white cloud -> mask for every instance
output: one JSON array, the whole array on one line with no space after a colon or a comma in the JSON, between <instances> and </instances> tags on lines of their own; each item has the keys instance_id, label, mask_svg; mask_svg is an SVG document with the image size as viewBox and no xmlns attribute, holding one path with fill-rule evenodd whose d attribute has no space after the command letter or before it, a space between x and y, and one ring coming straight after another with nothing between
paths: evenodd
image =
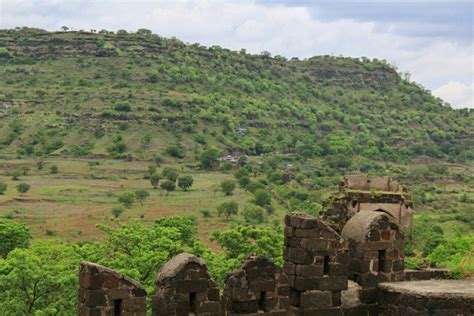
<instances>
[{"instance_id":1,"label":"white cloud","mask_svg":"<svg viewBox=\"0 0 474 316\"><path fill-rule=\"evenodd\" d=\"M434 89L450 81L466 85L473 77L473 43L449 42L445 38L406 36L392 31L401 26L395 22L356 21L351 19L318 20L308 7L302 6L267 5L250 0L233 1L199 0L158 0L124 1L104 0L100 1L86 0L79 1L67 0L1 0L0 27L11 27L27 25L57 31L63 24L76 29L122 29L135 30L142 27L148 28L160 35L169 37L174 36L191 43L198 42L205 45L218 45L237 50L244 47L250 52L257 53L265 51L290 57L297 56L301 58L324 54L342 55L355 57L364 56L389 60L397 65L401 70L410 72L413 79L430 89ZM459 107L466 106L455 99L450 98L449 102L454 106ZM416 23L410 27L417 28Z\"/></svg>"},{"instance_id":2,"label":"white cloud","mask_svg":"<svg viewBox=\"0 0 474 316\"><path fill-rule=\"evenodd\" d=\"M465 107L474 108L474 82L468 85L458 82L450 82L446 84L433 91L434 95L441 98L446 101L450 103L453 107L457 108L461 108Z\"/></svg>"}]
</instances>

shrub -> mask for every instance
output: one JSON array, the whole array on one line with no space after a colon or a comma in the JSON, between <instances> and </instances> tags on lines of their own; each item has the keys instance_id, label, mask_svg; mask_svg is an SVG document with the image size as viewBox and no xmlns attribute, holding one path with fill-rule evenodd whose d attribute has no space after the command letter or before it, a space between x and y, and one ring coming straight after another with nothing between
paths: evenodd
<instances>
[{"instance_id":1,"label":"shrub","mask_svg":"<svg viewBox=\"0 0 474 316\"><path fill-rule=\"evenodd\" d=\"M212 214L210 210L204 209L200 211L202 212L201 213L203 217L208 218L212 217Z\"/></svg>"},{"instance_id":2,"label":"shrub","mask_svg":"<svg viewBox=\"0 0 474 316\"><path fill-rule=\"evenodd\" d=\"M143 207L143 203L146 198L149 197L150 194L146 191L144 190L136 190L135 192L135 196L136 198L140 203Z\"/></svg>"},{"instance_id":3,"label":"shrub","mask_svg":"<svg viewBox=\"0 0 474 316\"><path fill-rule=\"evenodd\" d=\"M19 193L23 194L29 191L30 189L30 185L26 183L21 183L17 185L16 188Z\"/></svg>"},{"instance_id":4,"label":"shrub","mask_svg":"<svg viewBox=\"0 0 474 316\"><path fill-rule=\"evenodd\" d=\"M161 179L159 175L155 174L154 174L150 176L150 182L151 184L154 189L158 189L157 188L159 184L160 179Z\"/></svg>"},{"instance_id":5,"label":"shrub","mask_svg":"<svg viewBox=\"0 0 474 316\"><path fill-rule=\"evenodd\" d=\"M236 182L233 180L223 180L220 185L221 189L222 192L226 195L232 195L233 191L234 191L236 186Z\"/></svg>"},{"instance_id":6,"label":"shrub","mask_svg":"<svg viewBox=\"0 0 474 316\"><path fill-rule=\"evenodd\" d=\"M56 165L52 165L50 168L50 173L53 174L57 174L58 172L58 167Z\"/></svg>"},{"instance_id":7,"label":"shrub","mask_svg":"<svg viewBox=\"0 0 474 316\"><path fill-rule=\"evenodd\" d=\"M172 182L176 182L176 181L178 177L178 173L176 169L167 167L163 169L161 175L165 178Z\"/></svg>"},{"instance_id":8,"label":"shrub","mask_svg":"<svg viewBox=\"0 0 474 316\"><path fill-rule=\"evenodd\" d=\"M175 182L168 180L165 181L161 183L161 188L166 191L167 191L167 194L169 194L169 192L174 191L176 187Z\"/></svg>"},{"instance_id":9,"label":"shrub","mask_svg":"<svg viewBox=\"0 0 474 316\"><path fill-rule=\"evenodd\" d=\"M182 176L178 178L178 187L180 187L183 191L187 191L192 185L193 184L193 180L192 176Z\"/></svg>"},{"instance_id":10,"label":"shrub","mask_svg":"<svg viewBox=\"0 0 474 316\"><path fill-rule=\"evenodd\" d=\"M125 211L124 207L121 205L117 205L113 207L112 206L111 212L114 217L117 218Z\"/></svg>"},{"instance_id":11,"label":"shrub","mask_svg":"<svg viewBox=\"0 0 474 316\"><path fill-rule=\"evenodd\" d=\"M170 156L175 158L180 159L184 158L184 153L180 147L176 145L171 145L166 148L166 153Z\"/></svg>"},{"instance_id":12,"label":"shrub","mask_svg":"<svg viewBox=\"0 0 474 316\"><path fill-rule=\"evenodd\" d=\"M130 208L133 204L135 200L135 194L131 192L124 192L118 195L118 202L123 204L125 207Z\"/></svg>"},{"instance_id":13,"label":"shrub","mask_svg":"<svg viewBox=\"0 0 474 316\"><path fill-rule=\"evenodd\" d=\"M250 224L262 224L265 220L265 210L262 208L258 206L254 205L247 205L244 209L242 213L243 216L246 222Z\"/></svg>"},{"instance_id":14,"label":"shrub","mask_svg":"<svg viewBox=\"0 0 474 316\"><path fill-rule=\"evenodd\" d=\"M200 157L201 168L209 170L219 165L219 163L218 159L220 154L218 149L214 147L210 147L203 151Z\"/></svg>"},{"instance_id":15,"label":"shrub","mask_svg":"<svg viewBox=\"0 0 474 316\"><path fill-rule=\"evenodd\" d=\"M160 156L158 155L154 157L155 164L158 166L160 166L163 162L163 158Z\"/></svg>"},{"instance_id":16,"label":"shrub","mask_svg":"<svg viewBox=\"0 0 474 316\"><path fill-rule=\"evenodd\" d=\"M114 110L121 112L130 112L131 110L131 108L129 104L127 103L119 103L114 106Z\"/></svg>"},{"instance_id":17,"label":"shrub","mask_svg":"<svg viewBox=\"0 0 474 316\"><path fill-rule=\"evenodd\" d=\"M261 207L265 207L271 205L272 201L271 195L268 191L261 189L257 189L254 193L254 198L253 203Z\"/></svg>"},{"instance_id":18,"label":"shrub","mask_svg":"<svg viewBox=\"0 0 474 316\"><path fill-rule=\"evenodd\" d=\"M225 202L221 204L217 207L218 215L219 217L223 215L224 215L226 219L229 219L230 216L235 215L238 213L238 205L235 201L231 201L229 202Z\"/></svg>"}]
</instances>

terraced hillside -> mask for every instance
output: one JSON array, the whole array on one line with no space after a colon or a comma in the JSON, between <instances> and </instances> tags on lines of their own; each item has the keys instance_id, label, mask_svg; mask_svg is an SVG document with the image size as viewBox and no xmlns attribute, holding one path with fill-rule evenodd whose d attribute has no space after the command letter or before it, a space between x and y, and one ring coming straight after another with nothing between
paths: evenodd
<instances>
[{"instance_id":1,"label":"terraced hillside","mask_svg":"<svg viewBox=\"0 0 474 316\"><path fill-rule=\"evenodd\" d=\"M118 32L114 34L104 31L99 33L69 32L49 33L41 30L24 28L0 31L0 153L6 157L55 155L97 157L107 156L146 159L168 153L192 164L206 146L216 146L223 153L243 153L250 155L279 152L295 154L303 158L338 159L342 156L361 157L370 160L405 162L424 155L449 161L466 161L474 158L474 123L472 111L451 109L420 86L402 79L393 67L384 61L326 56L320 56L302 60L272 57L266 52L256 55L233 51L216 46L207 48L197 44L186 44L176 39L165 39L142 30L136 33Z\"/></svg>"}]
</instances>

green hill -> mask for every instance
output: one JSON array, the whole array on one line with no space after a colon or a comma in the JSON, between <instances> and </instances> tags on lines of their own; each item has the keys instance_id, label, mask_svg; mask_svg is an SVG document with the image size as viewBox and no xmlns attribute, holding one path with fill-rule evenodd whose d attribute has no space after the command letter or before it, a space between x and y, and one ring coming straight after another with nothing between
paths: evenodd
<instances>
[{"instance_id":1,"label":"green hill","mask_svg":"<svg viewBox=\"0 0 474 316\"><path fill-rule=\"evenodd\" d=\"M288 60L280 56L271 57L268 53L253 55L213 46L208 48L197 44L186 44L176 39L167 39L142 31L135 33L118 32L114 34L104 31L100 34L79 32L48 32L36 29L0 30L0 150L4 157L53 155L99 157L104 156L148 159L167 152L191 163L206 146L215 146L225 153L244 153L250 156L276 152L297 154L302 158L317 158L366 157L361 159L407 162L416 157L424 156L453 161L471 160L474 156L474 123L472 111L452 109L419 85L400 78L395 68L383 60L360 59L326 56L318 56L302 60Z\"/></svg>"}]
</instances>

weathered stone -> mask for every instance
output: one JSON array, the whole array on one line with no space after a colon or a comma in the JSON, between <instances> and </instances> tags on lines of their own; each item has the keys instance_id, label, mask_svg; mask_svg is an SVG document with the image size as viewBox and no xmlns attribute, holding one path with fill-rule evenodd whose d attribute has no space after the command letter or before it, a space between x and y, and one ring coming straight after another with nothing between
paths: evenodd
<instances>
[{"instance_id":1,"label":"weathered stone","mask_svg":"<svg viewBox=\"0 0 474 316\"><path fill-rule=\"evenodd\" d=\"M145 315L146 311L146 293L143 287L135 281L117 272L105 267L89 262L81 262L79 277L78 304L78 316L102 315L114 313L116 308L120 308L124 315L133 315L138 316Z\"/></svg>"}]
</instances>

